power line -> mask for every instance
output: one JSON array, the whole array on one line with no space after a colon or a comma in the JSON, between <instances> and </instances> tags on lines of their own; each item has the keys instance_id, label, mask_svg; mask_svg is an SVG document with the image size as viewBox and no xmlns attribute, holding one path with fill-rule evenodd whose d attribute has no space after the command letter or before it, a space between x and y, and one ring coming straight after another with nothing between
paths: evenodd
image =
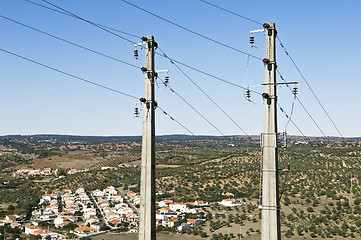
<instances>
[{"instance_id":1,"label":"power line","mask_svg":"<svg viewBox=\"0 0 361 240\"><path fill-rule=\"evenodd\" d=\"M77 18L75 16L62 11L60 11L56 9L51 8L47 6L37 3L34 2L29 0L23 0L30 3L47 9L53 11L75 18ZM119 30L114 28L97 23L93 22L95 24L104 28L106 28L123 34L126 35L137 38L140 38L140 36L136 36L136 35Z\"/></svg>"},{"instance_id":2,"label":"power line","mask_svg":"<svg viewBox=\"0 0 361 240\"><path fill-rule=\"evenodd\" d=\"M182 72L184 76L186 76L201 92L217 107L221 112L227 116L227 118L231 120L245 135L249 136L246 131L242 128L220 107L206 92L187 75L177 64L174 64L178 70ZM167 56L162 49L159 48L159 49L163 54L163 55Z\"/></svg>"},{"instance_id":3,"label":"power line","mask_svg":"<svg viewBox=\"0 0 361 240\"><path fill-rule=\"evenodd\" d=\"M257 21L252 19L236 13L229 10L223 8L219 6L212 3L208 2L204 0L200 0L200 1L212 6L222 10L231 14L235 15L239 17L247 20L260 25L264 25L263 24Z\"/></svg>"},{"instance_id":4,"label":"power line","mask_svg":"<svg viewBox=\"0 0 361 240\"><path fill-rule=\"evenodd\" d=\"M110 56L99 52L72 42L56 36L43 31L38 29L22 23L12 19L8 18L4 16L0 15L0 17L1 17L7 20L20 25L28 28L43 34L48 36L62 41L72 45L83 49L99 55L106 57L115 61L120 62L127 65L135 68L139 69L141 68L135 65L124 61Z\"/></svg>"},{"instance_id":5,"label":"power line","mask_svg":"<svg viewBox=\"0 0 361 240\"><path fill-rule=\"evenodd\" d=\"M208 40L212 42L216 43L222 46L230 49L243 54L247 55L247 53L245 52L228 45L216 40L202 34L196 32L190 29L180 25L167 19L160 16L147 10L136 5L125 0L120 0L136 8L153 16L158 18L175 26L191 33L198 36ZM249 55L252 57L259 60L263 60L262 59L256 56L252 55ZM42 0L44 1L46 0Z\"/></svg>"},{"instance_id":6,"label":"power line","mask_svg":"<svg viewBox=\"0 0 361 240\"><path fill-rule=\"evenodd\" d=\"M277 104L281 111L282 112L284 113L286 118L288 118L288 121L292 123L302 135L304 137L305 137L304 133L303 133L293 120L292 120L290 116L288 116L288 115L283 109L279 103L277 103Z\"/></svg>"},{"instance_id":7,"label":"power line","mask_svg":"<svg viewBox=\"0 0 361 240\"><path fill-rule=\"evenodd\" d=\"M120 38L133 44L135 44L135 42L124 37L109 30L104 27L101 26L95 23L80 17L75 14L72 13L60 7L45 0L42 0L42 1L47 3L52 6L57 8L65 12L78 19L88 23L111 34Z\"/></svg>"},{"instance_id":8,"label":"power line","mask_svg":"<svg viewBox=\"0 0 361 240\"><path fill-rule=\"evenodd\" d=\"M226 83L242 89L246 90L247 88L241 86L226 80L203 71L184 63L174 59L170 58L167 56L163 54L155 53L163 57L165 57L169 59L171 63L175 62L186 67L210 77ZM45 0L41 0L43 1L62 10L63 11L68 12L66 13L50 8L51 9L69 16L82 20L91 24L114 35L134 44L135 43L128 39L126 39L108 30L102 28L108 28L112 30L115 30L108 27L103 26L99 24L86 20L59 7ZM259 95L261 95L261 93L251 90L251 92L253 92ZM28 0L24 0L32 3L34 3ZM41 5L40 6L48 8L48 7ZM263 59L255 57L258 59L261 60ZM253 57L255 56L249 55ZM244 53L247 54L248 56L248 53Z\"/></svg>"},{"instance_id":9,"label":"power line","mask_svg":"<svg viewBox=\"0 0 361 240\"><path fill-rule=\"evenodd\" d=\"M282 48L284 48L286 54L290 59L297 70L314 96L327 116L342 138L343 136L330 116L314 92L304 76L287 50L282 43L279 37L277 35L277 38L279 41ZM210 3L204 0L200 0L200 1L229 13L237 16L260 25L262 25L263 24L255 20L236 13L226 9L212 3ZM325 135L321 129L312 117L299 99L298 97L297 99L298 101L304 109L320 131L323 135L324 137Z\"/></svg>"},{"instance_id":10,"label":"power line","mask_svg":"<svg viewBox=\"0 0 361 240\"><path fill-rule=\"evenodd\" d=\"M218 128L211 122L191 104L184 98L182 96L169 86L169 84L165 83L162 79L158 77L162 82L163 84L169 88L169 90L175 94L184 102L191 108L207 122L222 135L225 136L226 136L223 132L218 129L220 128Z\"/></svg>"},{"instance_id":11,"label":"power line","mask_svg":"<svg viewBox=\"0 0 361 240\"><path fill-rule=\"evenodd\" d=\"M0 50L9 54L17 57L22 59L33 63L44 67L63 74L79 80L96 86L125 96L138 100L139 98L129 94L122 92L106 86L96 83L91 81L74 75L47 65L41 63L31 59L24 57L12 52L8 51L4 49L0 48Z\"/></svg>"},{"instance_id":12,"label":"power line","mask_svg":"<svg viewBox=\"0 0 361 240\"><path fill-rule=\"evenodd\" d=\"M158 108L162 111L164 115L168 116L170 119L174 121L183 128L187 131L194 136L196 136L195 134L182 124L173 117L158 105L157 108Z\"/></svg>"},{"instance_id":13,"label":"power line","mask_svg":"<svg viewBox=\"0 0 361 240\"><path fill-rule=\"evenodd\" d=\"M311 119L316 126L325 138L326 136L318 124L307 109L303 104L300 99L296 96L297 101L299 102L301 106L307 114ZM281 74L279 70L277 68L277 71L281 79L285 82L286 82L284 78ZM290 90L292 93L292 89L287 85L286 85Z\"/></svg>"},{"instance_id":14,"label":"power line","mask_svg":"<svg viewBox=\"0 0 361 240\"><path fill-rule=\"evenodd\" d=\"M247 88L234 83L221 78L211 74L204 71L191 66L182 62L169 57L166 54L162 53L163 54L159 53L156 52L157 55L167 58L172 64L177 63L188 68L200 73L207 76L215 79L233 86L236 87L246 90L247 90ZM252 92L259 95L261 95L263 94L253 90L249 90Z\"/></svg>"},{"instance_id":15,"label":"power line","mask_svg":"<svg viewBox=\"0 0 361 240\"><path fill-rule=\"evenodd\" d=\"M285 53L289 58L300 75L301 77L304 81L315 98L318 103L321 107L324 112L335 128L341 137L343 138L343 136L341 132L340 131L323 105L311 87L306 79L297 65L285 47L278 36L277 37L278 41L280 42L280 46L285 50Z\"/></svg>"},{"instance_id":16,"label":"power line","mask_svg":"<svg viewBox=\"0 0 361 240\"><path fill-rule=\"evenodd\" d=\"M74 78L85 82L110 91L138 100L139 98L136 97L132 95L122 92L106 86L96 83L74 75L55 68L49 66L36 61L19 55L9 51L0 48L0 50L9 54L17 57L22 59L36 64L55 71ZM190 133L195 136L196 135L181 123L166 112L165 110L158 106L159 109L162 110L163 114L167 115L170 119L174 121Z\"/></svg>"}]
</instances>

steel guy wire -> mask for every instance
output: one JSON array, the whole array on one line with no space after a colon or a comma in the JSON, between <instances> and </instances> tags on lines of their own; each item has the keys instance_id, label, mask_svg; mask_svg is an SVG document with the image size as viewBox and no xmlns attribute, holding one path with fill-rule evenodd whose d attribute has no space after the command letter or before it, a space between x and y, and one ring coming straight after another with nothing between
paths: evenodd
<instances>
[{"instance_id":1,"label":"steel guy wire","mask_svg":"<svg viewBox=\"0 0 361 240\"><path fill-rule=\"evenodd\" d=\"M4 52L22 59L33 63L44 67L71 77L79 80L96 86L122 95L135 99L139 100L139 98L129 94L122 92L106 86L102 85L86 79L82 78L66 72L50 66L44 64L39 62L22 56L12 52L8 51L4 49L0 48L0 50Z\"/></svg>"},{"instance_id":2,"label":"steel guy wire","mask_svg":"<svg viewBox=\"0 0 361 240\"><path fill-rule=\"evenodd\" d=\"M223 43L217 40L211 38L207 36L196 32L179 24L178 24L167 19L149 11L136 5L125 0L120 0L127 4L132 6L136 8L153 16L158 18L175 26L191 33L198 36L215 43L222 46L230 49L243 54L247 55L247 53L231 46ZM252 55L249 55L252 57L259 60L263 60L262 59L256 56ZM42 0L44 1L46 0Z\"/></svg>"},{"instance_id":3,"label":"steel guy wire","mask_svg":"<svg viewBox=\"0 0 361 240\"><path fill-rule=\"evenodd\" d=\"M57 8L69 14L75 18L76 18L83 21L88 23L109 33L123 39L124 40L129 42L133 44L137 44L135 42L124 37L109 30L104 27L101 26L97 24L86 19L80 17L60 7L45 0L40 0L47 3L52 6Z\"/></svg>"},{"instance_id":4,"label":"steel guy wire","mask_svg":"<svg viewBox=\"0 0 361 240\"><path fill-rule=\"evenodd\" d=\"M302 73L301 71L283 44L278 36L277 37L278 41L280 42L280 46L285 50L285 53L289 58L300 75L301 77L304 81L315 98L318 103L321 107L324 112L335 128L341 137L344 138L342 134L338 128L325 108L315 93L312 88L309 84L305 77Z\"/></svg>"},{"instance_id":5,"label":"steel guy wire","mask_svg":"<svg viewBox=\"0 0 361 240\"><path fill-rule=\"evenodd\" d=\"M50 10L66 15L71 17L76 18L75 16L59 10L37 3L34 2L29 0L23 0L30 3L47 9ZM91 21L95 24L102 27L118 32L123 34L126 35L137 38L141 38L140 37L133 34L122 31L114 28L97 23Z\"/></svg>"},{"instance_id":6,"label":"steel guy wire","mask_svg":"<svg viewBox=\"0 0 361 240\"><path fill-rule=\"evenodd\" d=\"M249 136L247 132L236 123L238 122L235 121L221 108L208 94L196 83L176 64L174 64L177 69L187 78L211 101L220 111L240 129L246 136ZM157 48L163 53L163 55L167 56L161 48Z\"/></svg>"},{"instance_id":7,"label":"steel guy wire","mask_svg":"<svg viewBox=\"0 0 361 240\"><path fill-rule=\"evenodd\" d=\"M135 65L124 61L110 56L99 52L83 46L70 41L64 39L48 33L38 29L22 23L6 17L1 15L0 16L1 17L7 20L20 25L38 32L48 36L54 38L72 45L83 49L91 52L108 58L135 68L139 69L141 68Z\"/></svg>"}]
</instances>

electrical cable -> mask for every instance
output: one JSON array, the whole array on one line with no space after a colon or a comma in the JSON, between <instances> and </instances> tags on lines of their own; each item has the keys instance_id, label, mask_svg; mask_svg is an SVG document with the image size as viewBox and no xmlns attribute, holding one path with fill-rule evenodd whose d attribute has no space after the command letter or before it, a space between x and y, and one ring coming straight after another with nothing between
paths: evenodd
<instances>
[{"instance_id":1,"label":"electrical cable","mask_svg":"<svg viewBox=\"0 0 361 240\"><path fill-rule=\"evenodd\" d=\"M310 86L302 73L291 56L286 49L278 36L276 37L279 41L282 48L284 48L286 54L290 59L297 70L309 88L319 104L321 105L321 107L326 114L333 125L342 138L343 138L343 136L330 116L319 100L314 92ZM208 2L204 0L200 0L200 1L217 8L229 13L237 16L255 23L262 25L263 24L257 21L246 17L216 5ZM325 135L319 126L299 99L298 97L297 99L298 101L304 109L320 131L324 137L326 137Z\"/></svg>"},{"instance_id":2,"label":"electrical cable","mask_svg":"<svg viewBox=\"0 0 361 240\"><path fill-rule=\"evenodd\" d=\"M304 137L306 137L304 134L292 119L288 117L287 113L285 112L279 103L277 103L277 104L281 111L282 112L285 114L286 118L288 118L291 123L293 124L302 135Z\"/></svg>"},{"instance_id":3,"label":"electrical cable","mask_svg":"<svg viewBox=\"0 0 361 240\"><path fill-rule=\"evenodd\" d=\"M136 97L132 95L122 92L106 86L96 83L74 75L55 68L49 66L36 61L19 55L1 48L0 47L0 51L2 51L22 59L33 63L44 67L55 71L71 77L85 82L110 91L138 100L139 98ZM170 117L170 119L174 121L190 133L195 136L195 134L177 120L175 119L171 116L164 110L158 106L158 108L162 110L164 114Z\"/></svg>"},{"instance_id":4,"label":"electrical cable","mask_svg":"<svg viewBox=\"0 0 361 240\"><path fill-rule=\"evenodd\" d=\"M33 2L34 1L27 0L23 0L30 3L47 9L53 11L69 16L74 18L78 18L74 16L65 12L57 10L41 4ZM136 35L119 30L108 26L103 25L98 23L92 22L93 23L104 28L106 28L123 34L126 35L137 38L141 38L140 36L136 36Z\"/></svg>"},{"instance_id":5,"label":"electrical cable","mask_svg":"<svg viewBox=\"0 0 361 240\"><path fill-rule=\"evenodd\" d=\"M163 57L165 57L169 59L171 63L175 62L186 67L210 77L226 83L242 89L246 89L246 88L231 82L218 77L201 70L179 61L168 57L168 56L158 53L157 54ZM60 9L66 13L56 10L55 11L66 14L67 15L81 20L89 23L101 29L121 38L125 40L134 44L136 44L130 40L116 34L104 28L113 29L90 21L77 16L77 15L71 13L45 0L41 0L55 7ZM254 91L250 91L253 92L259 95L263 95L261 93ZM33 3L32 1L28 0L23 0L28 2ZM41 5L40 6L48 8L48 7ZM258 59L261 60L263 59L255 57ZM55 9L49 8L53 11ZM253 57L255 56L249 55ZM134 35L133 35L131 36L136 36Z\"/></svg>"},{"instance_id":6,"label":"electrical cable","mask_svg":"<svg viewBox=\"0 0 361 240\"><path fill-rule=\"evenodd\" d=\"M264 25L263 24L257 21L247 17L241 15L231 11L223 8L214 4L211 3L204 0L200 0L200 1L212 6L222 10L231 14L235 15L239 17L247 20L260 25Z\"/></svg>"},{"instance_id":7,"label":"electrical cable","mask_svg":"<svg viewBox=\"0 0 361 240\"><path fill-rule=\"evenodd\" d=\"M182 124L173 117L158 105L157 108L158 108L162 111L164 115L168 116L170 119L174 121L187 131L191 134L191 135L196 136L195 134Z\"/></svg>"},{"instance_id":8,"label":"electrical cable","mask_svg":"<svg viewBox=\"0 0 361 240\"><path fill-rule=\"evenodd\" d=\"M282 185L279 197L279 201L281 201L283 194L285 189L288 176L289 172L289 169L286 173L285 179L283 185Z\"/></svg>"},{"instance_id":9,"label":"electrical cable","mask_svg":"<svg viewBox=\"0 0 361 240\"><path fill-rule=\"evenodd\" d=\"M297 100L300 104L307 114L311 119L316 126L322 134L325 138L326 136L318 124L307 109L306 108L298 97L296 97ZM281 74L279 70L277 68L277 71L281 79L285 82L286 82L284 78ZM287 86L290 90L292 93L292 89L287 85Z\"/></svg>"},{"instance_id":10,"label":"electrical cable","mask_svg":"<svg viewBox=\"0 0 361 240\"><path fill-rule=\"evenodd\" d=\"M260 179L259 194L259 209L262 205L262 178L263 170L262 172L263 168L263 147L261 147L261 157L260 161L261 159L260 164L260 176L259 174Z\"/></svg>"},{"instance_id":11,"label":"electrical cable","mask_svg":"<svg viewBox=\"0 0 361 240\"><path fill-rule=\"evenodd\" d=\"M164 85L168 87L172 93L173 92L175 94L184 102L191 108L206 121L215 129L221 134L221 135L226 136L223 132L218 129L220 128L218 128L212 123L202 114L186 100L179 94L167 84L160 78L158 76L158 79L160 79Z\"/></svg>"},{"instance_id":12,"label":"electrical cable","mask_svg":"<svg viewBox=\"0 0 361 240\"><path fill-rule=\"evenodd\" d=\"M247 132L242 128L222 109L207 93L186 74L177 64L174 64L178 70L196 86L211 102L225 115L227 116L227 118L233 122L246 136L249 136ZM162 49L158 47L158 48L163 54L163 55L167 56Z\"/></svg>"},{"instance_id":13,"label":"electrical cable","mask_svg":"<svg viewBox=\"0 0 361 240\"><path fill-rule=\"evenodd\" d=\"M296 95L295 95L293 100L292 103L291 108L291 112L287 122L285 126L285 132L287 132L287 127L289 124L292 118L294 110L295 100L296 99Z\"/></svg>"},{"instance_id":14,"label":"electrical cable","mask_svg":"<svg viewBox=\"0 0 361 240\"><path fill-rule=\"evenodd\" d=\"M45 0L40 0L42 1L67 13L78 19L88 23L111 34L120 38L133 44L137 44L131 40L128 39L107 29L106 28L96 24L96 23L90 21L80 17L60 7Z\"/></svg>"},{"instance_id":15,"label":"electrical cable","mask_svg":"<svg viewBox=\"0 0 361 240\"><path fill-rule=\"evenodd\" d=\"M316 100L319 104L337 131L342 138L344 138L342 134L336 125L327 111L313 90L304 76L295 62L287 50L284 46L279 37L277 36L278 41L280 42L280 46L285 50L285 53L289 58L300 75L301 77L304 81L315 98Z\"/></svg>"},{"instance_id":16,"label":"electrical cable","mask_svg":"<svg viewBox=\"0 0 361 240\"><path fill-rule=\"evenodd\" d=\"M228 45L216 40L199 33L196 32L188 28L182 26L178 24L151 12L134 4L129 2L125 0L119 0L121 1L136 8L153 16L158 18L175 26L191 33L198 36L215 43L222 46L230 49L243 54L247 55L247 53L245 52ZM252 57L259 60L264 60L254 55L249 55ZM41 0L44 1L46 0Z\"/></svg>"},{"instance_id":17,"label":"electrical cable","mask_svg":"<svg viewBox=\"0 0 361 240\"><path fill-rule=\"evenodd\" d=\"M1 17L7 20L15 23L33 30L43 34L51 37L62 41L72 45L83 49L91 52L108 58L135 68L139 69L141 68L135 65L124 61L110 56L96 51L86 47L80 45L70 41L64 39L48 33L40 30L36 28L30 26L14 20L1 15L0 16Z\"/></svg>"},{"instance_id":18,"label":"electrical cable","mask_svg":"<svg viewBox=\"0 0 361 240\"><path fill-rule=\"evenodd\" d=\"M109 90L116 93L138 100L139 98L129 94L122 92L106 86L96 83L91 81L74 75L55 68L49 66L36 61L19 55L15 53L8 51L4 49L0 48L0 50L9 54L17 57L22 59L33 63L44 67L71 77L82 81L96 86L104 89Z\"/></svg>"},{"instance_id":19,"label":"electrical cable","mask_svg":"<svg viewBox=\"0 0 361 240\"><path fill-rule=\"evenodd\" d=\"M234 83L221 78L206 72L202 70L196 68L184 63L169 57L165 54L163 54L155 52L158 55L167 58L172 64L177 63L183 66L193 70L202 74L220 81L228 84L242 89L247 90L247 88ZM250 90L252 92L261 96L263 94L256 91Z\"/></svg>"}]
</instances>

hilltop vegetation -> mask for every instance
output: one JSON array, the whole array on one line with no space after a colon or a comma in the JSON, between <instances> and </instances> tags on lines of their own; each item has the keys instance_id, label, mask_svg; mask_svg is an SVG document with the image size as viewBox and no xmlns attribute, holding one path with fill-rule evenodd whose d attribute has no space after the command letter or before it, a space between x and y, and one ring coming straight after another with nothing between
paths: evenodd
<instances>
[{"instance_id":1,"label":"hilltop vegetation","mask_svg":"<svg viewBox=\"0 0 361 240\"><path fill-rule=\"evenodd\" d=\"M192 230L187 233L196 236L201 232L206 232L209 239L228 239L238 235L242 227L242 236L246 238L259 235L260 227L259 192L261 151L257 143L258 137L249 138L237 137L209 137L197 138L182 136L178 139L174 136L158 138L156 155L157 169L157 200L168 199L175 201L188 202L201 200L212 203L208 211L206 224ZM131 190L139 192L139 180L140 140L135 138L104 141L95 137L77 138L78 142L72 142L75 138L65 136L48 138L19 137L13 136L0 138L2 165L0 192L0 200L3 204L2 215L12 212L27 212L37 200L40 194L66 188L74 190L79 187L84 187L90 191L111 185L124 191ZM305 139L293 137L288 148L279 149L280 169L286 169L289 161L291 168L286 171L280 171L280 190L282 194L281 222L283 238L296 239L324 238L343 239L361 239L361 191L359 182L361 178L361 148L359 139L342 140L338 139L316 138ZM81 167L91 167L90 171L67 176L56 180L42 181L38 176L27 179L13 178L10 173L19 166L33 166L37 162L52 158L58 161L62 157L70 155L79 160L94 159L88 163L84 163ZM223 207L214 203L230 197L245 201L247 205L231 208ZM101 171L101 167L116 167ZM60 169L60 174L65 174L67 169Z\"/></svg>"}]
</instances>

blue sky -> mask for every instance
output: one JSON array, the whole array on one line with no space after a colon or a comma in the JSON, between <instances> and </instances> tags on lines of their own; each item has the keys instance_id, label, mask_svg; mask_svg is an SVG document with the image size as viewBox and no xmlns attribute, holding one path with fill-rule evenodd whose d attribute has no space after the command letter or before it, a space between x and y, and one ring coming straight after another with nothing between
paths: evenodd
<instances>
[{"instance_id":1,"label":"blue sky","mask_svg":"<svg viewBox=\"0 0 361 240\"><path fill-rule=\"evenodd\" d=\"M273 5L267 5L268 1L208 1L259 22L276 22L278 35L321 102L343 135L350 137L361 137L361 113L358 101L360 84L359 63L361 35L359 29L361 2L357 0L345 1L273 1ZM17 134L131 135L141 135L142 118L134 118L135 100L80 81L21 59L0 51L0 93L1 108L0 135ZM247 56L204 39L143 12L119 0L100 1L96 0L50 0L50 2L84 18L138 36L153 35L160 47L168 56L201 70L242 86L263 84L264 80L264 65L258 60L250 58L247 78L245 78ZM143 95L144 76L140 70L94 54L0 18L1 39L0 48L7 50L77 76L138 97ZM144 50L139 50L139 60L133 58L134 45L89 24L40 7L23 0L0 0L1 15L83 46L125 61L140 67L144 65ZM152 0L148 1L133 0L133 3L187 28L245 52L249 50L249 31L262 28L257 24L222 11L197 0L171 1ZM185 73L195 82L242 128L250 135L259 135L263 130L263 103L261 97L252 94L253 103L246 102L244 90L224 83L187 68L180 66ZM170 86L189 102L225 135L245 134L205 97L175 66L160 56L156 56L156 66L158 70L169 69ZM298 96L326 136L340 136L321 108L281 47L277 44L277 63L282 76L289 82L297 81L299 90ZM159 82L156 92L157 100L161 107L195 134L216 135L221 134ZM306 136L322 136L322 134L297 101L294 107L293 120ZM158 110L156 120L156 134L190 134ZM293 100L292 94L284 86L278 88L280 106L289 114ZM263 59L265 52L265 38L263 33L254 34L256 48L251 48L251 54ZM279 110L279 132L284 131L287 120ZM289 135L300 135L299 131L290 123L286 129ZM137 38L121 35L135 42L141 42ZM254 91L263 92L262 87L251 87ZM42 0L31 0L36 3L47 5Z\"/></svg>"}]
</instances>

